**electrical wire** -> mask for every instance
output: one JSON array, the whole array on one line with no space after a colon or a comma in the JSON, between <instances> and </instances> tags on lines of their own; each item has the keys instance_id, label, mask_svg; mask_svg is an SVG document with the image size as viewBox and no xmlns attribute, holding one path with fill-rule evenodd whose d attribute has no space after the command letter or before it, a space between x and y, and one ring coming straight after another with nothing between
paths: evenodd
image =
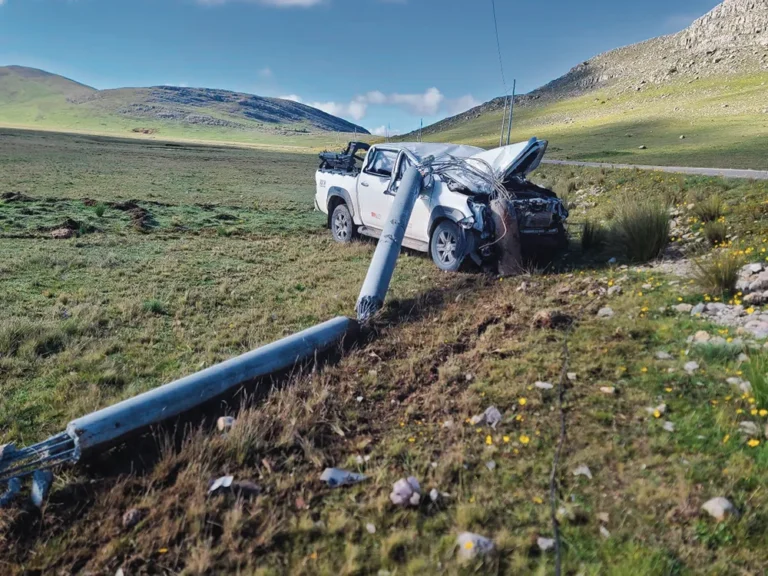
<instances>
[{"instance_id":1,"label":"electrical wire","mask_svg":"<svg viewBox=\"0 0 768 576\"><path fill-rule=\"evenodd\" d=\"M495 0L491 0L494 24L495 35L496 39L497 49L501 74L502 82L504 90L504 94L508 94L508 90L505 78L502 55L501 51L497 20L496 11Z\"/></svg>"}]
</instances>

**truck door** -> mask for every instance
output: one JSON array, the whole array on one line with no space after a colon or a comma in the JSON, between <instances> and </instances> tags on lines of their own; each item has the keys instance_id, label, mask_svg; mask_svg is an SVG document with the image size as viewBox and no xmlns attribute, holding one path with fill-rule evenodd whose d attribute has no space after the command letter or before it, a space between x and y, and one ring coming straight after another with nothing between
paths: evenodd
<instances>
[{"instance_id":1,"label":"truck door","mask_svg":"<svg viewBox=\"0 0 768 576\"><path fill-rule=\"evenodd\" d=\"M383 229L387 217L392 203L392 196L385 194L390 183L397 156L397 151L383 150L373 148L369 153L362 171L358 177L357 193L360 210L360 215L364 225L372 228Z\"/></svg>"},{"instance_id":2,"label":"truck door","mask_svg":"<svg viewBox=\"0 0 768 576\"><path fill-rule=\"evenodd\" d=\"M428 230L431 211L431 190L423 190L416 201L409 221L406 230L406 236L410 238L426 242L429 242L429 237ZM395 177L395 183L393 188L396 193L399 189L399 184L408 167L412 164L410 159L404 154L402 154L396 168ZM390 199L395 198L391 194Z\"/></svg>"}]
</instances>

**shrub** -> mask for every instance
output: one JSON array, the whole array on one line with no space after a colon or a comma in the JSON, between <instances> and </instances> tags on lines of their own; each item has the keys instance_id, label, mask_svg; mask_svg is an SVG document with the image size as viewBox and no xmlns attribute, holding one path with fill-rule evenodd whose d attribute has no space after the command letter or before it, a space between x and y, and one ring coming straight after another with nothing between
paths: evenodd
<instances>
[{"instance_id":1,"label":"shrub","mask_svg":"<svg viewBox=\"0 0 768 576\"><path fill-rule=\"evenodd\" d=\"M723 214L725 205L722 197L717 194L710 194L707 197L696 202L693 209L693 213L703 222L713 222L719 219Z\"/></svg>"},{"instance_id":2,"label":"shrub","mask_svg":"<svg viewBox=\"0 0 768 576\"><path fill-rule=\"evenodd\" d=\"M710 259L705 261L699 260L694 260L695 268L693 274L693 278L700 288L711 293L722 293L733 292L738 279L740 269L742 265L741 260L738 256L728 252L721 252L713 255Z\"/></svg>"},{"instance_id":3,"label":"shrub","mask_svg":"<svg viewBox=\"0 0 768 576\"><path fill-rule=\"evenodd\" d=\"M106 205L104 203L100 203L95 206L94 211L96 215L100 218L104 215L106 209Z\"/></svg>"},{"instance_id":4,"label":"shrub","mask_svg":"<svg viewBox=\"0 0 768 576\"><path fill-rule=\"evenodd\" d=\"M578 187L577 183L574 181L569 181L567 185L566 192L567 193L572 193L576 191L577 191Z\"/></svg>"},{"instance_id":5,"label":"shrub","mask_svg":"<svg viewBox=\"0 0 768 576\"><path fill-rule=\"evenodd\" d=\"M750 356L750 360L745 369L745 377L752 384L753 394L759 407L764 407L768 406L768 354L762 353L755 353Z\"/></svg>"},{"instance_id":6,"label":"shrub","mask_svg":"<svg viewBox=\"0 0 768 576\"><path fill-rule=\"evenodd\" d=\"M144 302L143 307L144 311L147 312L158 315L163 315L168 314L165 305L160 301L156 299L152 299Z\"/></svg>"},{"instance_id":7,"label":"shrub","mask_svg":"<svg viewBox=\"0 0 768 576\"><path fill-rule=\"evenodd\" d=\"M581 238L581 246L583 252L598 251L602 250L608 245L609 237L609 230L601 223L588 220L584 225L584 227Z\"/></svg>"},{"instance_id":8,"label":"shrub","mask_svg":"<svg viewBox=\"0 0 768 576\"><path fill-rule=\"evenodd\" d=\"M666 246L669 238L670 224L667 204L656 199L648 198L642 199L634 197L627 197L617 207L615 218L611 227L611 240L624 254L628 259L638 262L646 262L659 256Z\"/></svg>"},{"instance_id":9,"label":"shrub","mask_svg":"<svg viewBox=\"0 0 768 576\"><path fill-rule=\"evenodd\" d=\"M707 222L704 227L704 235L711 245L717 246L725 242L727 235L727 226L721 222L713 221L711 222Z\"/></svg>"}]
</instances>

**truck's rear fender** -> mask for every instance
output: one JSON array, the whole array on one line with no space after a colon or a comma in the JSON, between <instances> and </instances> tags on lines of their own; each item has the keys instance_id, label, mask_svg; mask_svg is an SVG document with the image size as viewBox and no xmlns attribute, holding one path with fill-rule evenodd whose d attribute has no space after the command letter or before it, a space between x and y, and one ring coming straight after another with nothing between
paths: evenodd
<instances>
[{"instance_id":1,"label":"truck's rear fender","mask_svg":"<svg viewBox=\"0 0 768 576\"><path fill-rule=\"evenodd\" d=\"M328 191L327 197L328 219L328 227L330 227L332 212L339 204L344 203L346 204L354 221L356 218L355 208L350 193L344 188L336 186L331 186Z\"/></svg>"}]
</instances>

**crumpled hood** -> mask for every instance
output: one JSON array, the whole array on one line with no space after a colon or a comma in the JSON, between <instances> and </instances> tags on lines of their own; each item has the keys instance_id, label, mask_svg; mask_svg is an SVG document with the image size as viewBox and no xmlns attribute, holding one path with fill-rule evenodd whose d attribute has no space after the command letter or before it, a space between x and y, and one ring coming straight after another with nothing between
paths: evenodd
<instances>
[{"instance_id":1,"label":"crumpled hood","mask_svg":"<svg viewBox=\"0 0 768 576\"><path fill-rule=\"evenodd\" d=\"M514 177L523 177L527 175L538 167L546 151L548 141L531 138L530 140L481 152L464 159L474 169L487 175L490 171L496 180L501 184ZM468 170L457 167L445 171L445 175L459 183L474 193L492 193L493 189L487 181L472 173Z\"/></svg>"}]
</instances>

